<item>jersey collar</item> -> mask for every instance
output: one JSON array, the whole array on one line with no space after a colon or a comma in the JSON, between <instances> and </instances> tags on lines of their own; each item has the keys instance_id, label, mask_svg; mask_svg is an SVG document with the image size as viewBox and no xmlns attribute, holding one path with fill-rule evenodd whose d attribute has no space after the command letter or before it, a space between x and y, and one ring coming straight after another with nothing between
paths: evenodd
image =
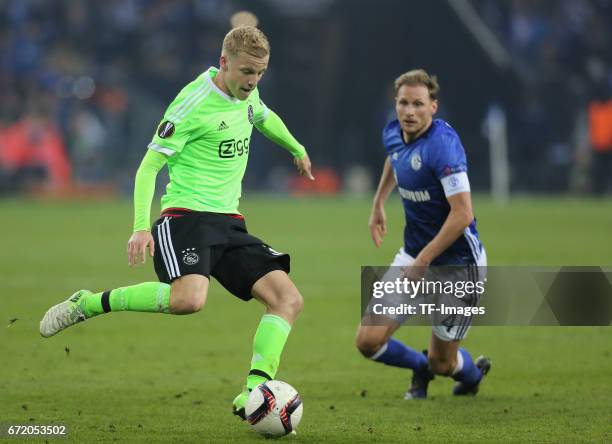
<instances>
[{"instance_id":1,"label":"jersey collar","mask_svg":"<svg viewBox=\"0 0 612 444\"><path fill-rule=\"evenodd\" d=\"M239 99L230 96L217 87L213 81L211 74L216 74L219 69L215 67L210 67L207 71L206 78L213 91L214 91L224 99L229 102L234 103L239 103L240 101Z\"/></svg>"},{"instance_id":2,"label":"jersey collar","mask_svg":"<svg viewBox=\"0 0 612 444\"><path fill-rule=\"evenodd\" d=\"M407 147L409 146L413 146L416 142L429 137L434 127L436 120L437 119L432 119L432 121L428 129L422 134L415 139L407 143L404 139L402 130L401 126L398 121L399 134L400 138L403 143L403 145Z\"/></svg>"}]
</instances>

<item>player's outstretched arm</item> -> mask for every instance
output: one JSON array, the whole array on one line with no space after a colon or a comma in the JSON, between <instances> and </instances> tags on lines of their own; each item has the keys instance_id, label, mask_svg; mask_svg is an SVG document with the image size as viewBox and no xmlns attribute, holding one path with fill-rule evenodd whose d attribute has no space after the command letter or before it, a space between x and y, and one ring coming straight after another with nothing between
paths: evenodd
<instances>
[{"instance_id":1,"label":"player's outstretched arm","mask_svg":"<svg viewBox=\"0 0 612 444\"><path fill-rule=\"evenodd\" d=\"M396 184L391 163L389 158L387 158L384 164L381 176L373 202L373 206L369 220L369 227L372 239L376 247L380 246L383 238L387 231L386 218L384 207L386 200Z\"/></svg>"},{"instance_id":2,"label":"player's outstretched arm","mask_svg":"<svg viewBox=\"0 0 612 444\"><path fill-rule=\"evenodd\" d=\"M151 257L154 253L154 241L150 231L150 212L152 199L154 194L156 177L161 168L166 164L167 160L166 156L156 151L148 150L136 174L134 193L134 231L128 242L127 248L128 258L128 262L130 266L140 263L145 264L146 249L148 246Z\"/></svg>"},{"instance_id":3,"label":"player's outstretched arm","mask_svg":"<svg viewBox=\"0 0 612 444\"><path fill-rule=\"evenodd\" d=\"M270 110L266 120L256 125L256 127L265 137L289 151L294 157L294 161L300 174L312 180L314 180L311 170L311 163L305 149L294 137L277 114Z\"/></svg>"}]
</instances>

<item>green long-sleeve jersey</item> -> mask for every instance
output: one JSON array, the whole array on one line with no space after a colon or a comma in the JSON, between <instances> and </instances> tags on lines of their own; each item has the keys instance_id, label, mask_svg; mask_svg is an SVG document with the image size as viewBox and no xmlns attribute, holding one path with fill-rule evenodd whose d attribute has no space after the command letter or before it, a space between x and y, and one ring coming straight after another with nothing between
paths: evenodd
<instances>
[{"instance_id":1,"label":"green long-sleeve jersey","mask_svg":"<svg viewBox=\"0 0 612 444\"><path fill-rule=\"evenodd\" d=\"M168 107L148 148L164 155L167 159L170 181L162 198L162 209L177 208L223 213L238 213L238 205L241 194L241 185L247 163L253 126L269 138L282 145L298 158L302 158L306 153L305 149L293 138L280 119L260 99L257 87L244 102L227 95L214 84L213 79L218 72L217 68L211 67L183 89ZM150 174L137 174L135 193L135 212L134 231L148 229L151 192Z\"/></svg>"}]
</instances>

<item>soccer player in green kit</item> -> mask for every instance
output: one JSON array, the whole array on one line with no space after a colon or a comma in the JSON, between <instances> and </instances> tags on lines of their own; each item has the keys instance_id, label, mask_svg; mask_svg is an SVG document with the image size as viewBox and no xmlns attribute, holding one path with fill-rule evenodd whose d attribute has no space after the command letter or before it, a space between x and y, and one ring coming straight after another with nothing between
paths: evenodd
<instances>
[{"instance_id":1,"label":"soccer player in green kit","mask_svg":"<svg viewBox=\"0 0 612 444\"><path fill-rule=\"evenodd\" d=\"M244 219L238 210L242 179L246 168L253 125L264 135L290 152L299 172L312 180L311 163L305 149L291 134L278 116L260 100L257 85L268 65L270 49L265 33L254 27L242 26L231 30L224 39L219 69L211 67L183 89L169 106L136 174L134 197L134 231L128 242L129 265L144 263L148 247L160 282L148 282L96 293L80 289L67 300L50 308L40 323L41 336L49 337L74 324L104 313L122 310L176 314L189 314L199 311L205 303L210 276L214 277L231 293L246 301L254 297L267 308L253 338L253 356L245 387L233 402L233 412L244 419L244 407L250 390L259 384L275 377L283 349L292 326L303 306L302 296L289 277L289 255L278 252L247 232ZM149 219L157 174L166 163L169 170L170 182L162 199L162 213L151 229Z\"/></svg>"}]
</instances>

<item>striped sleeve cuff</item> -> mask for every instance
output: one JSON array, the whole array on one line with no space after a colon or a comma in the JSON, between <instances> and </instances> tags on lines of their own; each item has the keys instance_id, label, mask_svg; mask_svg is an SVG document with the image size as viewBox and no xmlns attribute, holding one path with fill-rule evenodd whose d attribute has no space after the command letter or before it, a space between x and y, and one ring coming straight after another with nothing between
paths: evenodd
<instances>
[{"instance_id":1,"label":"striped sleeve cuff","mask_svg":"<svg viewBox=\"0 0 612 444\"><path fill-rule=\"evenodd\" d=\"M177 152L171 149L152 142L148 145L148 149L150 149L154 151L159 152L166 155L167 156L172 156Z\"/></svg>"}]
</instances>

